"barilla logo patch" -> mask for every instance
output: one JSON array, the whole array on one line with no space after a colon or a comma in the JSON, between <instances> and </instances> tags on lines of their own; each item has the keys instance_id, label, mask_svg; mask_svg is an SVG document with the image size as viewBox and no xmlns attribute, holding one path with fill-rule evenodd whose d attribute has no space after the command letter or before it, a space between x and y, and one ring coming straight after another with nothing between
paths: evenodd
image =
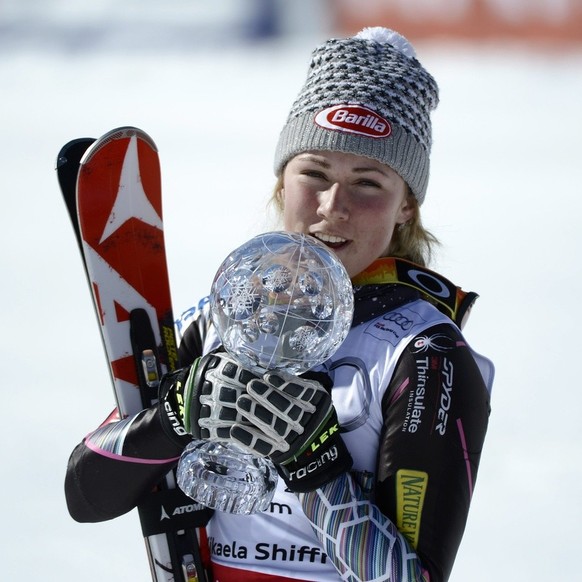
<instances>
[{"instance_id":1,"label":"barilla logo patch","mask_svg":"<svg viewBox=\"0 0 582 582\"><path fill-rule=\"evenodd\" d=\"M391 133L391 127L389 122L368 108L358 105L340 105L327 108L318 113L315 118L315 123L322 128L358 134L375 138L383 138L388 137Z\"/></svg>"}]
</instances>

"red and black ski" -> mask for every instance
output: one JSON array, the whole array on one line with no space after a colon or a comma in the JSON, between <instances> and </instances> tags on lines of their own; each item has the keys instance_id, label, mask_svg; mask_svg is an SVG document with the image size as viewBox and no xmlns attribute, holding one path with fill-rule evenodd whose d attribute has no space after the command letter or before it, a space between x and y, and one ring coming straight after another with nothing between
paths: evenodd
<instances>
[{"instance_id":1,"label":"red and black ski","mask_svg":"<svg viewBox=\"0 0 582 582\"><path fill-rule=\"evenodd\" d=\"M57 158L57 171L60 185L80 248L90 287L113 382L118 414L122 419L156 403L158 382L163 374L177 367L177 353L163 230L160 165L156 145L147 134L133 126L114 129L97 140L82 138L71 141L63 147ZM177 488L174 474L170 473L138 509L154 582L205 580L199 554L196 527L204 525L208 511L193 508L192 501Z\"/></svg>"}]
</instances>

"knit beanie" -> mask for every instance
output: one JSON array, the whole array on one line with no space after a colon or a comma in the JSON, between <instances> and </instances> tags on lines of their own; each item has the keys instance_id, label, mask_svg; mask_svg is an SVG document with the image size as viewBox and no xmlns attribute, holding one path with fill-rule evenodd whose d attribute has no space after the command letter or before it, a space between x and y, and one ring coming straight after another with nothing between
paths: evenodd
<instances>
[{"instance_id":1,"label":"knit beanie","mask_svg":"<svg viewBox=\"0 0 582 582\"><path fill-rule=\"evenodd\" d=\"M311 150L346 152L368 157L390 166L407 182L420 205L424 201L429 177L429 158L432 142L430 112L438 105L438 88L436 82L416 58L414 48L403 36L387 28L376 27L364 29L354 37L344 39L331 39L314 50L306 81L292 107L285 125L280 135L275 156L275 174L280 175L286 163L297 154Z\"/></svg>"}]
</instances>

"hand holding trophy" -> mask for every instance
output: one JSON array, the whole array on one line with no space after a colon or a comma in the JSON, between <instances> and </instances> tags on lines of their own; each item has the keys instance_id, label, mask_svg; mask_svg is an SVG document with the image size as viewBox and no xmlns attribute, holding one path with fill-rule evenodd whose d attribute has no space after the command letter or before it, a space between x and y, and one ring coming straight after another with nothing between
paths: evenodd
<instances>
[{"instance_id":1,"label":"hand holding trophy","mask_svg":"<svg viewBox=\"0 0 582 582\"><path fill-rule=\"evenodd\" d=\"M298 375L323 363L338 349L349 331L353 314L353 292L350 279L341 262L329 248L311 236L284 232L272 232L257 236L238 248L225 259L216 274L210 295L212 322L224 348L243 370L247 370L259 378L266 372L274 370L289 375ZM187 494L205 506L232 513L245 514L267 510L273 496L278 478L276 469L268 458L258 456L233 443L210 440L196 440L186 447L178 467L178 484Z\"/></svg>"}]
</instances>

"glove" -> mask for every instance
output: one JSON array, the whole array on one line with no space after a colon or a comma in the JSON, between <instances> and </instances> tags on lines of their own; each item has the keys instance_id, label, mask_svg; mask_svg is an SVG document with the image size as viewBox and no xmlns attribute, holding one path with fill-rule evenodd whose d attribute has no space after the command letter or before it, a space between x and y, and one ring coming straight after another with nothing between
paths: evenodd
<instances>
[{"instance_id":1,"label":"glove","mask_svg":"<svg viewBox=\"0 0 582 582\"><path fill-rule=\"evenodd\" d=\"M212 353L198 359L190 366L166 375L162 379L159 391L162 422L167 433L178 438L183 445L185 438L192 436L196 439L204 439L226 441L230 439L230 428L237 422L243 425L245 421L235 407L237 399L245 390L247 383L257 377L224 353Z\"/></svg>"},{"instance_id":2,"label":"glove","mask_svg":"<svg viewBox=\"0 0 582 582\"><path fill-rule=\"evenodd\" d=\"M330 393L317 381L303 377L297 377L272 371L261 378L253 380L247 385L247 392L238 397L236 407L243 419L243 423L235 422L230 429L231 440L261 456L268 456L276 466L280 475L291 491L300 492L312 491L352 468L352 458L340 435L337 415L331 401Z\"/></svg>"}]
</instances>

